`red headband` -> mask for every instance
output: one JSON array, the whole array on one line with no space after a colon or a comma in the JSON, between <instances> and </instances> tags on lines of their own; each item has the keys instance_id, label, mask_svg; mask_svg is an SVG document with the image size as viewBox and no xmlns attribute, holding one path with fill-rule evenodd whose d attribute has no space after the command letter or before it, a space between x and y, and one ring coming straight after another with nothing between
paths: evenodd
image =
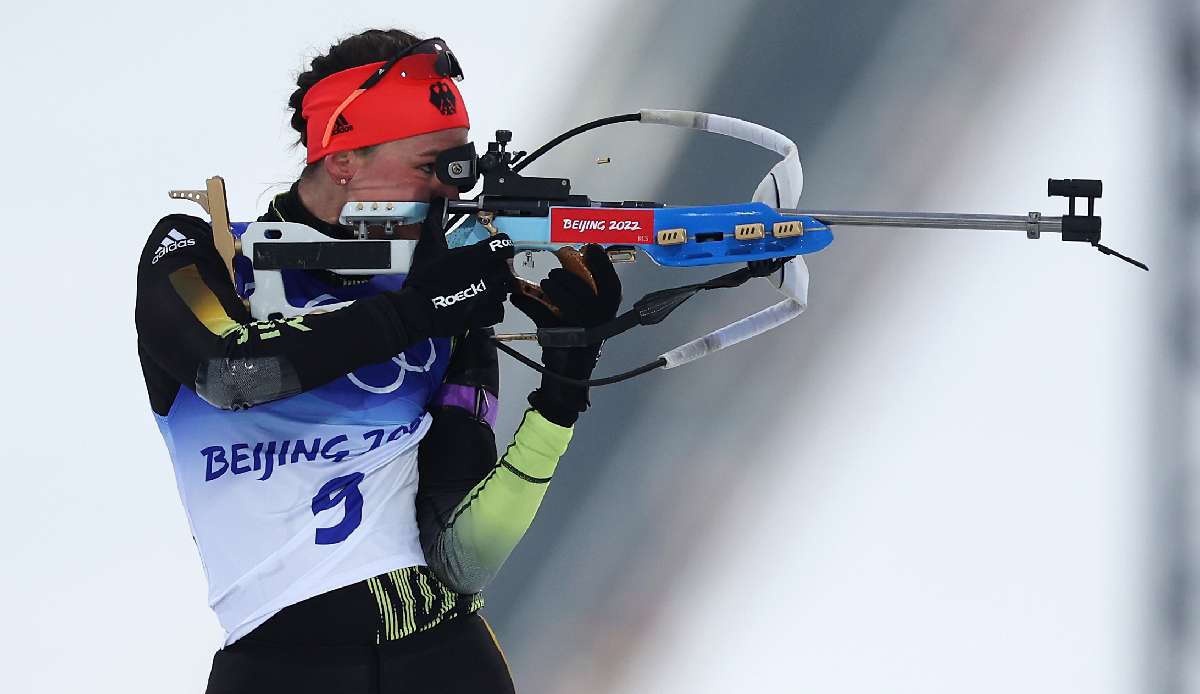
<instances>
[{"instance_id":1,"label":"red headband","mask_svg":"<svg viewBox=\"0 0 1200 694\"><path fill-rule=\"evenodd\" d=\"M416 54L400 59L378 83L364 90L360 86L375 72L386 64L382 61L337 72L313 85L303 99L302 114L306 120L307 162L311 164L330 154L446 129L469 126L469 118L460 93L453 79L439 75L435 67L436 54Z\"/></svg>"}]
</instances>

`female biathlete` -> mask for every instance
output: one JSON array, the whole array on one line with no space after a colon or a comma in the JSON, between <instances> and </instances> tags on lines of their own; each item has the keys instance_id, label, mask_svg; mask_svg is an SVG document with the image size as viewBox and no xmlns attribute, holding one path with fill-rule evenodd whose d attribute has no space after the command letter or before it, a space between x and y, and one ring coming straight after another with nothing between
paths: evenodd
<instances>
[{"instance_id":1,"label":"female biathlete","mask_svg":"<svg viewBox=\"0 0 1200 694\"><path fill-rule=\"evenodd\" d=\"M322 271L285 271L287 300L298 307L353 300L346 308L284 320L254 321L242 301L254 288L251 268L239 266L237 287L229 278L208 222L172 214L158 223L143 250L138 267L136 317L139 353L151 405L172 458L180 493L209 583L209 601L227 635L211 667L208 692L513 692L513 685L501 652L479 611L483 589L529 526L587 399L587 390L544 377L511 443L499 460L493 433L499 385L495 352L488 339L515 281L508 264L514 250L502 237L450 251L436 214L407 237L419 239L409 275L353 278ZM456 59L440 39L422 41L403 31L370 30L338 42L301 74L288 104L309 164L291 189L275 198L259 221L301 222L337 239L351 236L336 220L346 201L420 201L456 197L432 172L437 153L465 143L470 121L454 79L462 76ZM515 293L511 302L541 326L598 326L614 317L620 302L620 282L603 250L589 246L582 256L591 281L559 268L541 286L556 311ZM599 349L543 350L543 362L556 373L578 379L590 376Z\"/></svg>"}]
</instances>

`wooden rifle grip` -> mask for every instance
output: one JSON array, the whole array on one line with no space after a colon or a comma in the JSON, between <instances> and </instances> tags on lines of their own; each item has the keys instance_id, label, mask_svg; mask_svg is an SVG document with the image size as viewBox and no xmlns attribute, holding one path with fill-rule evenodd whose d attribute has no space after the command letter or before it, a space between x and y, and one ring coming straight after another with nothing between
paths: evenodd
<instances>
[{"instance_id":1,"label":"wooden rifle grip","mask_svg":"<svg viewBox=\"0 0 1200 694\"><path fill-rule=\"evenodd\" d=\"M557 317L561 316L561 310L549 300L538 284L529 281L519 276L515 276L516 281L513 292L514 293L536 301L548 309L551 313Z\"/></svg>"},{"instance_id":2,"label":"wooden rifle grip","mask_svg":"<svg viewBox=\"0 0 1200 694\"><path fill-rule=\"evenodd\" d=\"M585 281L595 294L599 293L593 276L587 267L580 252L572 247L566 246L553 251L562 267ZM538 284L529 281L517 276L514 292L521 295L539 302L557 317L561 315L561 310L549 300Z\"/></svg>"},{"instance_id":3,"label":"wooden rifle grip","mask_svg":"<svg viewBox=\"0 0 1200 694\"><path fill-rule=\"evenodd\" d=\"M584 280L592 290L594 294L598 294L598 289L593 276L587 267L579 250L573 247L565 246L553 251L563 268L574 274Z\"/></svg>"}]
</instances>

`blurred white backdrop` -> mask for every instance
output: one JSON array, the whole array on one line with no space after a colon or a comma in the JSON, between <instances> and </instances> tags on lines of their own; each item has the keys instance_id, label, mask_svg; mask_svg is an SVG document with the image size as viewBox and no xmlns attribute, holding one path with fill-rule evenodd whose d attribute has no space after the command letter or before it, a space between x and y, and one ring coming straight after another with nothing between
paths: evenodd
<instances>
[{"instance_id":1,"label":"blurred white backdrop","mask_svg":"<svg viewBox=\"0 0 1200 694\"><path fill-rule=\"evenodd\" d=\"M638 585L658 606L604 644L594 624L575 624L571 658L545 663L544 691L1142 692L1151 590L1149 507L1150 364L1158 356L1152 305L1160 279L1055 239L908 232L905 252L860 278L828 277L839 255L872 245L882 232L847 232L827 259L813 258L812 310L845 299L827 294L832 279L853 290L855 302L813 355L776 350L778 391L749 396L763 435L688 447L688 465L760 463L711 509L671 585ZM146 234L158 216L189 207L166 200L166 189L198 186L212 173L226 176L234 218L250 218L301 166L284 104L304 61L342 35L385 24L445 37L463 61L474 139L519 122L522 145L539 142L583 119L639 106L693 108L743 25L748 0L709 8L712 29L684 70L670 51L644 62L624 48L665 20L647 2L530 2L383 5L347 2L29 4L7 9L0 37L8 96L0 113L9 165L0 170L0 210L10 225L8 267L0 276L12 327L5 331L3 417L8 448L7 550L0 560L0 669L4 691L201 691L220 630L206 606L203 577L138 370L132 321L134 267ZM843 47L863 54L863 68L806 160L860 159L863 178L837 183L862 195L862 206L1019 213L1032 209L1058 213L1041 185L1047 176L1103 177L1106 240L1155 266L1164 257L1161 110L1167 88L1161 18L1146 4L1109 0L1005 1L962 28L965 46L917 106L905 101L904 51L920 40L936 3L908 2L882 44ZM504 637L539 646L537 596L563 591L586 603L589 593L549 570L534 578ZM680 442L633 423L590 463L670 457ZM728 392L678 404L689 374L682 370L639 406L689 417L732 409ZM707 510L700 484L661 489L663 521ZM590 505L581 503L566 537L605 541ZM663 166L635 160L637 182L651 180ZM732 351L707 368L743 369ZM629 563L655 560L643 547L630 547ZM659 161L684 147L667 137ZM803 336L804 318L787 329Z\"/></svg>"}]
</instances>

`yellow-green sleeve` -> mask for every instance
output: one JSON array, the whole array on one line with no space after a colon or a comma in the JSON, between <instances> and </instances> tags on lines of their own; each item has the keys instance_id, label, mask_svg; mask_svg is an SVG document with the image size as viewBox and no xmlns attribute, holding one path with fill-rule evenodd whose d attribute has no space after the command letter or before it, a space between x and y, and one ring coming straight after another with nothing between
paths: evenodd
<instances>
[{"instance_id":1,"label":"yellow-green sleeve","mask_svg":"<svg viewBox=\"0 0 1200 694\"><path fill-rule=\"evenodd\" d=\"M491 581L529 527L541 503L560 458L567 449L574 429L551 423L535 410L529 408L516 431L512 442L488 475L471 490L454 510L427 558L431 567L448 586L460 593L476 593Z\"/></svg>"}]
</instances>

